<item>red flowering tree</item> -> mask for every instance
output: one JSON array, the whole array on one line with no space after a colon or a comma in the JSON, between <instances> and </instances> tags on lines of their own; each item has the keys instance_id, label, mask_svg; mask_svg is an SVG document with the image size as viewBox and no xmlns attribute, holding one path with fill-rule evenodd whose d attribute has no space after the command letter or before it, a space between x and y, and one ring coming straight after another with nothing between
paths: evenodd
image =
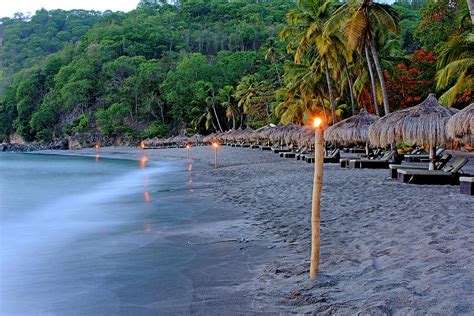
<instances>
[{"instance_id":1,"label":"red flowering tree","mask_svg":"<svg viewBox=\"0 0 474 316\"><path fill-rule=\"evenodd\" d=\"M455 22L458 5L456 1L452 0L429 0L424 6L421 11L422 17L422 21L413 35L421 42L423 47L428 50L432 50L434 48L440 43L444 42L453 34L459 30L459 25Z\"/></svg>"},{"instance_id":2,"label":"red flowering tree","mask_svg":"<svg viewBox=\"0 0 474 316\"><path fill-rule=\"evenodd\" d=\"M386 73L387 81L387 85L390 99L394 110L413 106L419 103L430 93L435 92L436 58L431 51L430 53L423 49L415 51L413 55L409 57L409 63L402 63L395 67L395 76L390 79Z\"/></svg>"}]
</instances>

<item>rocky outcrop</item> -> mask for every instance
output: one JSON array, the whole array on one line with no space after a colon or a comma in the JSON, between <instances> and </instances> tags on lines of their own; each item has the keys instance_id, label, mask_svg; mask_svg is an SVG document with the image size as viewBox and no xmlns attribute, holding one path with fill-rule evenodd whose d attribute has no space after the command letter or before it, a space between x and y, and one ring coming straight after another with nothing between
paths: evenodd
<instances>
[{"instance_id":1,"label":"rocky outcrop","mask_svg":"<svg viewBox=\"0 0 474 316\"><path fill-rule=\"evenodd\" d=\"M0 144L0 151L5 152L29 152L34 151L43 150L47 149L44 145L38 144Z\"/></svg>"},{"instance_id":2,"label":"rocky outcrop","mask_svg":"<svg viewBox=\"0 0 474 316\"><path fill-rule=\"evenodd\" d=\"M68 149L66 140L56 140L48 144L42 144L34 143L28 144L10 143L6 143L0 144L0 152L28 152L44 150L59 150Z\"/></svg>"}]
</instances>

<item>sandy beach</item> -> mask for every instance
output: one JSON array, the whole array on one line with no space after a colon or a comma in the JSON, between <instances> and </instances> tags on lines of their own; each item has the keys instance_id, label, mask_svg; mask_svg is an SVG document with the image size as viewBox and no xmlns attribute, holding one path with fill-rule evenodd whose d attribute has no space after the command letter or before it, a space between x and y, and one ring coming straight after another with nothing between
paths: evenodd
<instances>
[{"instance_id":1,"label":"sandy beach","mask_svg":"<svg viewBox=\"0 0 474 316\"><path fill-rule=\"evenodd\" d=\"M212 299L229 299L235 294L244 295L249 306L232 312L293 313L394 315L427 314L472 314L474 307L474 229L473 197L459 194L459 186L431 186L403 184L390 179L387 170L345 170L334 164L325 164L321 214L321 257L320 272L317 281L309 280L310 212L313 165L254 149L225 147L219 148L218 169L213 169L213 153L211 147L193 147L190 152L193 163L193 182L199 197L209 201L209 208L228 210L234 214L233 219L220 227L218 237L203 239L207 242L227 240L248 259L244 262L234 262L235 266L216 266L214 272L207 275L210 280L228 269L243 269L251 275L240 282L224 283L199 291L199 282L195 283L194 309L198 312L213 311ZM139 159L145 154L151 162L174 158L185 159L185 149L152 149L143 151L135 148L113 147L99 149L100 156L121 157ZM74 151L48 152L69 155L96 155L95 148ZM473 158L464 171L474 173ZM187 232L198 235L203 232Z\"/></svg>"}]
</instances>

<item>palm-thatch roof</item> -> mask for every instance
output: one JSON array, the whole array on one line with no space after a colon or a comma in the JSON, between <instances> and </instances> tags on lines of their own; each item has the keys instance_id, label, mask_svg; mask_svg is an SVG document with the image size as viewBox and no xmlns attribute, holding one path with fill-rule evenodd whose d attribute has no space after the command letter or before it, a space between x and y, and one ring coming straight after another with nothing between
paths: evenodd
<instances>
[{"instance_id":1,"label":"palm-thatch roof","mask_svg":"<svg viewBox=\"0 0 474 316\"><path fill-rule=\"evenodd\" d=\"M190 137L189 136L189 141L195 144L199 144L203 143L204 136L203 136L199 134L196 134L194 135Z\"/></svg>"},{"instance_id":2,"label":"palm-thatch roof","mask_svg":"<svg viewBox=\"0 0 474 316\"><path fill-rule=\"evenodd\" d=\"M428 144L433 146L436 145L443 146L447 140L445 129L446 124L449 118L458 111L444 106L439 103L434 94L430 94L422 103L414 107L390 113L373 123L369 128L369 139L372 144L376 146L383 147L393 143L408 142L413 142L420 145Z\"/></svg>"},{"instance_id":3,"label":"palm-thatch roof","mask_svg":"<svg viewBox=\"0 0 474 316\"><path fill-rule=\"evenodd\" d=\"M453 115L448 121L446 127L446 132L449 139L458 140L462 141L466 145L474 146L474 102L459 112Z\"/></svg>"},{"instance_id":4,"label":"palm-thatch roof","mask_svg":"<svg viewBox=\"0 0 474 316\"><path fill-rule=\"evenodd\" d=\"M331 142L336 142L344 145L348 145L358 143L366 143L369 141L368 132L369 126L380 118L376 115L368 113L366 109L362 109L359 114L346 119L335 124L328 128L324 133L326 141Z\"/></svg>"}]
</instances>

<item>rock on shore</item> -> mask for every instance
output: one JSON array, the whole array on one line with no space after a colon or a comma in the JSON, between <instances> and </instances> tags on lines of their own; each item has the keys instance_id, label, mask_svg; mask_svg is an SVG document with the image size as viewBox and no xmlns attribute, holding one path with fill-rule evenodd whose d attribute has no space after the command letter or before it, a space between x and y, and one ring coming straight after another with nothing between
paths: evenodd
<instances>
[{"instance_id":1,"label":"rock on shore","mask_svg":"<svg viewBox=\"0 0 474 316\"><path fill-rule=\"evenodd\" d=\"M0 144L0 152L29 152L43 150L61 150L68 149L67 142L61 141L58 141L47 144L42 144L34 143L28 144L8 143L4 143Z\"/></svg>"}]
</instances>

